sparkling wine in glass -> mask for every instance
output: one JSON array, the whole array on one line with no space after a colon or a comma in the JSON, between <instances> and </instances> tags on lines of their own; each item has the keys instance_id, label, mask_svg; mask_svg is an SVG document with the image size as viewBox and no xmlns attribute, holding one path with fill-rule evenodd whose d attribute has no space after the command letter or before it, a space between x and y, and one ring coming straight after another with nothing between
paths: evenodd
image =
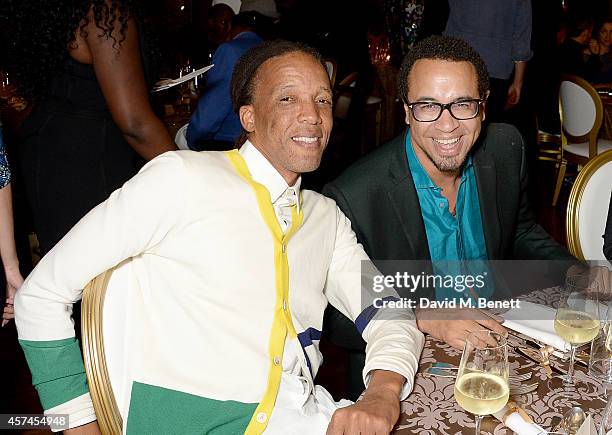
<instances>
[{"instance_id":1,"label":"sparkling wine in glass","mask_svg":"<svg viewBox=\"0 0 612 435\"><path fill-rule=\"evenodd\" d=\"M470 332L466 340L454 388L454 395L457 402L462 408L475 415L476 425L476 435L480 435L480 426L482 419L485 415L492 414L501 410L507 404L509 397L507 345L505 338L500 334L486 330Z\"/></svg>"},{"instance_id":2,"label":"sparkling wine in glass","mask_svg":"<svg viewBox=\"0 0 612 435\"><path fill-rule=\"evenodd\" d=\"M580 345L590 342L598 335L600 328L600 321L599 304L597 293L596 284L590 280L588 276L580 275L567 277L555 318L554 329L559 336L571 345L570 361L567 374L564 378L563 385L568 386L574 386L573 376L576 348Z\"/></svg>"}]
</instances>

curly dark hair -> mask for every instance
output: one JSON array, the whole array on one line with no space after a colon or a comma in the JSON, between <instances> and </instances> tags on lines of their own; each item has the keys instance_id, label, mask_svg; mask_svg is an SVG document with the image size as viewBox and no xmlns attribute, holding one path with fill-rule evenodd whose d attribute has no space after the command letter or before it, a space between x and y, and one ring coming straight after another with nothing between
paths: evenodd
<instances>
[{"instance_id":1,"label":"curly dark hair","mask_svg":"<svg viewBox=\"0 0 612 435\"><path fill-rule=\"evenodd\" d=\"M77 31L87 37L85 28L89 23L90 10L101 37L112 39L115 46L119 46L125 38L129 17L136 16L138 9L137 0L47 0L43 2L36 0L3 0L0 10L0 25L2 37L6 41L4 67L12 74L19 93L27 99L34 100L40 99L47 89L53 74L66 59L68 48L75 42ZM113 36L113 29L119 30L119 37Z\"/></svg>"},{"instance_id":2,"label":"curly dark hair","mask_svg":"<svg viewBox=\"0 0 612 435\"><path fill-rule=\"evenodd\" d=\"M231 99L234 112L238 115L241 106L252 104L253 100L255 85L259 69L267 60L285 55L290 53L301 52L311 56L323 65L321 55L314 49L304 44L278 39L280 40L267 41L249 50L239 59L234 68L231 83ZM243 143L246 139L246 131L243 131L237 142L238 145Z\"/></svg>"},{"instance_id":3,"label":"curly dark hair","mask_svg":"<svg viewBox=\"0 0 612 435\"><path fill-rule=\"evenodd\" d=\"M424 39L418 43L408 52L403 61L399 72L398 83L398 93L404 102L408 104L408 77L416 61L422 59L432 59L459 62L465 61L471 63L475 68L478 78L478 90L481 98L483 98L489 89L489 75L485 64L480 56L468 43L461 39L452 37L435 35Z\"/></svg>"}]
</instances>

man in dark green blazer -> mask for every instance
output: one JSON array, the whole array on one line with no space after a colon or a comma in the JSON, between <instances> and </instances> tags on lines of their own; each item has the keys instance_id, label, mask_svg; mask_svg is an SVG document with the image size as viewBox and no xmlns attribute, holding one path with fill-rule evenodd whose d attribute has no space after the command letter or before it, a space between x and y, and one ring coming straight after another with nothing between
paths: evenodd
<instances>
[{"instance_id":1,"label":"man in dark green blazer","mask_svg":"<svg viewBox=\"0 0 612 435\"><path fill-rule=\"evenodd\" d=\"M527 201L527 178L523 138L513 126L502 124L493 124L483 127L485 102L488 95L488 76L483 61L467 43L458 39L438 36L429 38L416 45L406 57L399 74L399 91L404 103L408 128L403 134L368 155L346 170L339 178L325 186L323 193L334 199L349 219L358 239L375 263L384 260L560 260L571 262L576 260L536 223ZM498 320L471 309L425 311L416 309L417 323L421 330L458 348L462 347L466 335L472 330L485 328L505 333ZM351 350L352 394L356 394L361 384L358 373L363 343L352 324L337 311L328 310L324 330L332 341Z\"/></svg>"}]
</instances>

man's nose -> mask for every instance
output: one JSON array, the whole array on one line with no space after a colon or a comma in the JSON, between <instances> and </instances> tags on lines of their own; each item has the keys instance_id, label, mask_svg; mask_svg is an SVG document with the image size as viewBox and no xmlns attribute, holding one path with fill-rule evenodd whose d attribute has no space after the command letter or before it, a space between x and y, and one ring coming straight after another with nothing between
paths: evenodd
<instances>
[{"instance_id":1,"label":"man's nose","mask_svg":"<svg viewBox=\"0 0 612 435\"><path fill-rule=\"evenodd\" d=\"M315 101L306 101L301 104L300 108L299 119L300 122L306 122L312 124L318 124L322 122L321 114L320 113L320 109L317 105Z\"/></svg>"},{"instance_id":2,"label":"man's nose","mask_svg":"<svg viewBox=\"0 0 612 435\"><path fill-rule=\"evenodd\" d=\"M441 116L435 122L435 127L440 130L446 132L450 132L456 129L460 125L458 120L451 115L449 106L442 110Z\"/></svg>"}]
</instances>

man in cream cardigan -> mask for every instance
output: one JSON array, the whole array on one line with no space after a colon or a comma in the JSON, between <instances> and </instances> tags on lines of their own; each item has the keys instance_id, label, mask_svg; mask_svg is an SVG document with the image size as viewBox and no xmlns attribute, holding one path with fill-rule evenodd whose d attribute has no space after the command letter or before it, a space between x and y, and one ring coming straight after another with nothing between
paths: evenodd
<instances>
[{"instance_id":1,"label":"man in cream cardigan","mask_svg":"<svg viewBox=\"0 0 612 435\"><path fill-rule=\"evenodd\" d=\"M276 40L249 51L236 65L232 82L232 102L244 129L241 150L199 153L188 151L168 152L148 163L141 172L83 218L37 266L15 298L15 311L19 337L46 413L70 414L70 433L98 433L78 345L70 317L72 303L80 299L83 287L98 274L129 258L134 281L125 295L132 324L126 331L131 372L125 382L130 397L121 404L125 433L312 434L389 434L399 416L399 401L410 393L424 339L408 309L376 309L374 299L397 297L391 287L377 293L363 282L377 274L351 229L350 223L332 200L300 187L300 174L317 169L332 127L331 88L318 54L301 45ZM367 388L360 402L334 402L328 392L312 383L322 360L318 349L324 309L329 302L354 322L369 346L363 375Z\"/></svg>"}]
</instances>

